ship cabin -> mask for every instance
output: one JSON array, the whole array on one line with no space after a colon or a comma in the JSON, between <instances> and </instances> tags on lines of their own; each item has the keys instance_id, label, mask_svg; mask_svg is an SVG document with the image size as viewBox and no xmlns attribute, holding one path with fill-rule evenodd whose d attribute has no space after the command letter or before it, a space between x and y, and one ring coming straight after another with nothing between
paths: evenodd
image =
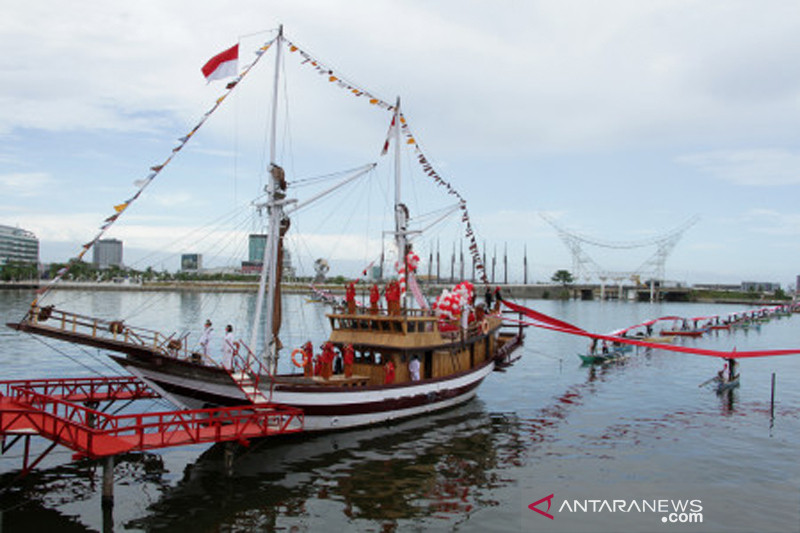
<instances>
[{"instance_id":1,"label":"ship cabin","mask_svg":"<svg viewBox=\"0 0 800 533\"><path fill-rule=\"evenodd\" d=\"M404 309L395 314L370 313L366 310L357 313L337 312L328 315L331 327L330 340L339 351L351 343L355 352L353 375L361 378L359 385L385 385L385 363L392 360L395 370L394 383L400 384L412 382L408 367L415 355L420 362L420 380L443 378L467 371L482 365L492 358L504 341L498 334L502 321L498 315L480 315L471 320L465 331L457 323L441 321L428 310Z\"/></svg>"}]
</instances>

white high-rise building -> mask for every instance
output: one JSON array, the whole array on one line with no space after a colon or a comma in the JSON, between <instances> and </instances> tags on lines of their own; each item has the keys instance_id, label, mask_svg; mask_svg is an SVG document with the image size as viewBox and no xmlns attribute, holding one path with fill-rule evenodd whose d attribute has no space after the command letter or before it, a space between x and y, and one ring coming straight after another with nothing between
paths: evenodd
<instances>
[{"instance_id":1,"label":"white high-rise building","mask_svg":"<svg viewBox=\"0 0 800 533\"><path fill-rule=\"evenodd\" d=\"M93 264L102 270L112 266L123 267L123 245L122 241L115 239L104 239L96 242L93 249Z\"/></svg>"},{"instance_id":2,"label":"white high-rise building","mask_svg":"<svg viewBox=\"0 0 800 533\"><path fill-rule=\"evenodd\" d=\"M35 235L31 232L23 229L4 225L0 225L0 265L13 261L31 263L37 264L39 260L39 242Z\"/></svg>"}]
</instances>

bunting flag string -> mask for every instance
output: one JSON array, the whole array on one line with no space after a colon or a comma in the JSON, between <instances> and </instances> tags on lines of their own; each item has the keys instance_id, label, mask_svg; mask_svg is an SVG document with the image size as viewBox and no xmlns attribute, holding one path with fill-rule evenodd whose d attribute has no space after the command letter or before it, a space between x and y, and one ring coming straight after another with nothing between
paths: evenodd
<instances>
[{"instance_id":1,"label":"bunting flag string","mask_svg":"<svg viewBox=\"0 0 800 533\"><path fill-rule=\"evenodd\" d=\"M302 64L307 65L316 70L320 75L327 76L328 81L349 92L356 97L363 97L371 104L385 110L394 111L394 106L370 92L346 80L332 69L292 42L288 39L284 39L290 53L294 53L299 54L302 58Z\"/></svg>"},{"instance_id":2,"label":"bunting flag string","mask_svg":"<svg viewBox=\"0 0 800 533\"><path fill-rule=\"evenodd\" d=\"M480 255L477 240L467 206L466 199L446 180L439 174L425 155L410 128L407 121L402 113L399 114L401 132L406 140L406 144L413 146L418 161L424 173L431 177L437 185L445 188L447 193L455 197L458 201L458 206L462 213L462 220L465 230L465 236L468 242L468 249L471 256L476 270L479 274L483 283L488 285L489 281L483 261Z\"/></svg>"},{"instance_id":3,"label":"bunting flag string","mask_svg":"<svg viewBox=\"0 0 800 533\"><path fill-rule=\"evenodd\" d=\"M93 240L84 245L80 253L57 272L56 276L44 287L38 290L32 306L36 306L40 301L56 284L60 282L63 278L75 264L81 261L83 257L118 219L121 214L139 197L155 178L172 160L175 156L204 124L208 119L221 105L239 83L259 61L264 54L274 42L275 38L262 45L255 53L255 59L237 76L226 85L225 91L187 134L178 139L179 144L174 147L168 157L161 163L150 167L148 175L143 179L133 182L138 189L132 197L120 204L113 206L114 214L105 218Z\"/></svg>"},{"instance_id":4,"label":"bunting flag string","mask_svg":"<svg viewBox=\"0 0 800 533\"><path fill-rule=\"evenodd\" d=\"M401 132L405 137L407 145L413 146L419 163L424 173L431 177L436 184L445 188L448 194L455 196L459 201L459 207L462 212L462 221L465 225L465 235L469 243L469 248L476 270L480 275L483 283L488 284L489 282L483 262L478 251L478 246L465 200L456 189L437 172L427 158L413 135L403 114L399 113ZM302 64L308 65L320 74L328 77L328 81L358 97L364 97L373 105L392 112L396 107L359 86L346 80L331 68L289 40L285 39L289 52L299 54L302 58ZM381 152L382 156L387 153L390 134L396 125L394 116Z\"/></svg>"}]
</instances>

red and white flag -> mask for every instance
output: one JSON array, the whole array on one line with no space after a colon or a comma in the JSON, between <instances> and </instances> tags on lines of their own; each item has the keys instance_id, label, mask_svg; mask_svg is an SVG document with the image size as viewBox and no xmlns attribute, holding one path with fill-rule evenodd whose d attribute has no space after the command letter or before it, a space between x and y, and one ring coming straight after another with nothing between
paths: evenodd
<instances>
[{"instance_id":1,"label":"red and white flag","mask_svg":"<svg viewBox=\"0 0 800 533\"><path fill-rule=\"evenodd\" d=\"M389 128L387 132L387 136L381 152L381 156L386 155L388 151L391 137L392 137L395 127L396 115L393 115L393 117Z\"/></svg>"},{"instance_id":2,"label":"red and white flag","mask_svg":"<svg viewBox=\"0 0 800 533\"><path fill-rule=\"evenodd\" d=\"M201 69L203 74L208 82L236 75L238 70L238 55L239 45L238 44L218 54L209 60Z\"/></svg>"}]
</instances>

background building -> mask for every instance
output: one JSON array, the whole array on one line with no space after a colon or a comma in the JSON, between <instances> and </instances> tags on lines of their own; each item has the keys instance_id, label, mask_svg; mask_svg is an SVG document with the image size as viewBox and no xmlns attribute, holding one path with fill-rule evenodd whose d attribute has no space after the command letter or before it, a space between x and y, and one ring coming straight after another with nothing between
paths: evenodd
<instances>
[{"instance_id":1,"label":"background building","mask_svg":"<svg viewBox=\"0 0 800 533\"><path fill-rule=\"evenodd\" d=\"M4 225L0 225L0 266L10 261L22 262L38 264L39 258L39 242L35 235L31 232L23 229Z\"/></svg>"},{"instance_id":2,"label":"background building","mask_svg":"<svg viewBox=\"0 0 800 533\"><path fill-rule=\"evenodd\" d=\"M181 272L199 272L202 268L202 254L192 253L194 254L182 254L181 259Z\"/></svg>"},{"instance_id":3,"label":"background building","mask_svg":"<svg viewBox=\"0 0 800 533\"><path fill-rule=\"evenodd\" d=\"M741 290L745 292L753 291L754 292L774 292L780 288L780 283L774 282L766 282L746 281L741 282Z\"/></svg>"},{"instance_id":4,"label":"background building","mask_svg":"<svg viewBox=\"0 0 800 533\"><path fill-rule=\"evenodd\" d=\"M123 255L123 245L122 241L115 239L104 239L96 242L93 251L93 264L101 269L105 269L111 266L122 267L123 263L122 259Z\"/></svg>"},{"instance_id":5,"label":"background building","mask_svg":"<svg viewBox=\"0 0 800 533\"><path fill-rule=\"evenodd\" d=\"M241 263L241 271L245 274L260 274L267 241L267 235L263 234L249 234L249 249L248 260ZM283 279L291 279L296 277L296 271L292 264L291 254L289 250L284 247L283 254L282 275Z\"/></svg>"}]
</instances>

